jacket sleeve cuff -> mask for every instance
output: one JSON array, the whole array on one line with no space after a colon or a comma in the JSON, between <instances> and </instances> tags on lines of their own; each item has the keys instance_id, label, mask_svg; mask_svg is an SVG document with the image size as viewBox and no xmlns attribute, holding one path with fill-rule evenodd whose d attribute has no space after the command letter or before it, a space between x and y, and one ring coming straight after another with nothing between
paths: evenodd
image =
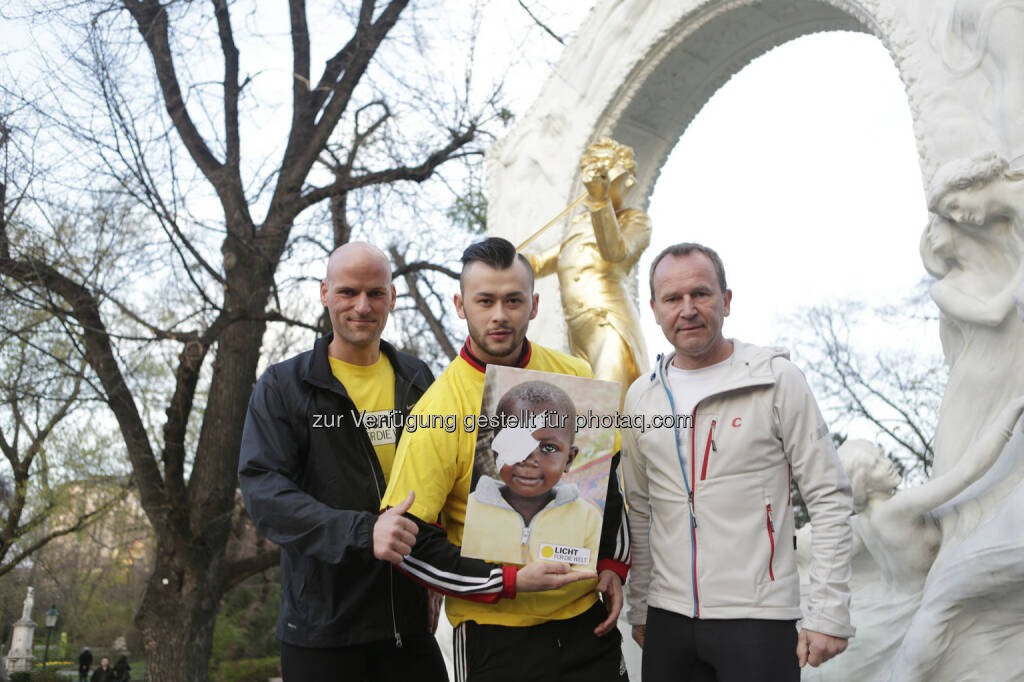
<instances>
[{"instance_id":1,"label":"jacket sleeve cuff","mask_svg":"<svg viewBox=\"0 0 1024 682\"><path fill-rule=\"evenodd\" d=\"M840 623L826 617L806 616L800 624L800 629L805 629L835 637L847 639L855 637L856 632L856 628L847 623Z\"/></svg>"},{"instance_id":2,"label":"jacket sleeve cuff","mask_svg":"<svg viewBox=\"0 0 1024 682\"><path fill-rule=\"evenodd\" d=\"M647 615L647 603L642 603L636 604L632 603L632 598L628 602L632 605L627 614L627 621L630 625L639 626L646 625Z\"/></svg>"},{"instance_id":3,"label":"jacket sleeve cuff","mask_svg":"<svg viewBox=\"0 0 1024 682\"><path fill-rule=\"evenodd\" d=\"M514 599L516 595L516 580L518 567L514 565L503 565L503 585L500 598L509 599Z\"/></svg>"},{"instance_id":4,"label":"jacket sleeve cuff","mask_svg":"<svg viewBox=\"0 0 1024 682\"><path fill-rule=\"evenodd\" d=\"M372 556L373 550L373 532L378 516L378 514L366 513L360 521L358 525L356 536L357 545L364 550L368 551Z\"/></svg>"},{"instance_id":5,"label":"jacket sleeve cuff","mask_svg":"<svg viewBox=\"0 0 1024 682\"><path fill-rule=\"evenodd\" d=\"M630 564L615 560L605 558L607 559L599 559L597 563L597 569L598 573L604 570L609 570L617 574L620 578L623 584L626 582Z\"/></svg>"}]
</instances>

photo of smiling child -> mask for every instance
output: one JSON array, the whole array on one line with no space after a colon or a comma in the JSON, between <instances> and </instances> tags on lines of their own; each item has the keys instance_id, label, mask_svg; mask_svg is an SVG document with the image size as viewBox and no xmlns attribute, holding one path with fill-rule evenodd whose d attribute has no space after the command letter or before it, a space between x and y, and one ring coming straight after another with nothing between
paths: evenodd
<instances>
[{"instance_id":1,"label":"photo of smiling child","mask_svg":"<svg viewBox=\"0 0 1024 682\"><path fill-rule=\"evenodd\" d=\"M464 556L504 563L525 564L535 560L563 561L581 570L595 570L601 530L603 501L615 433L586 428L587 415L617 407L618 386L614 383L503 367L493 367L498 390L485 391L483 412L497 428L478 432L477 481L468 501L461 551ZM569 392L586 397L587 411L580 410ZM492 411L485 406L493 395L500 395ZM492 383L492 367L488 367L487 383ZM568 480L570 470L581 485Z\"/></svg>"}]
</instances>

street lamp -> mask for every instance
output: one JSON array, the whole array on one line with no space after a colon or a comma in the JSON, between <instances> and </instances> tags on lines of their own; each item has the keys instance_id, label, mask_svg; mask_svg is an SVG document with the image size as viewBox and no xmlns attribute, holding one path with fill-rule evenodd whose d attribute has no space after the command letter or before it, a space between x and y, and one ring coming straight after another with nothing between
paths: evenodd
<instances>
[{"instance_id":1,"label":"street lamp","mask_svg":"<svg viewBox=\"0 0 1024 682\"><path fill-rule=\"evenodd\" d=\"M48 652L51 634L57 622L59 615L59 613L54 604L45 614L45 625L47 629L47 634L46 643L44 651L44 655L43 668L45 669L48 659Z\"/></svg>"}]
</instances>

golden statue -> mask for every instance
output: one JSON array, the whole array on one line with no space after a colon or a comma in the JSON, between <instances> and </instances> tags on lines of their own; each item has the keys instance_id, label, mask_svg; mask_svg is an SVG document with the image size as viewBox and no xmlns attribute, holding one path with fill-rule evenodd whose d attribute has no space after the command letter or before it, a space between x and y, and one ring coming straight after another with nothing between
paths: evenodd
<instances>
[{"instance_id":1,"label":"golden statue","mask_svg":"<svg viewBox=\"0 0 1024 682\"><path fill-rule=\"evenodd\" d=\"M587 148L580 161L582 180L588 192L581 198L589 214L576 217L564 242L540 253L525 254L538 278L557 272L571 352L589 362L597 378L621 382L623 398L632 381L648 368L648 364L637 305L630 291L630 274L650 241L651 227L649 218L643 211L623 207L623 199L635 184L633 149L603 136Z\"/></svg>"}]
</instances>

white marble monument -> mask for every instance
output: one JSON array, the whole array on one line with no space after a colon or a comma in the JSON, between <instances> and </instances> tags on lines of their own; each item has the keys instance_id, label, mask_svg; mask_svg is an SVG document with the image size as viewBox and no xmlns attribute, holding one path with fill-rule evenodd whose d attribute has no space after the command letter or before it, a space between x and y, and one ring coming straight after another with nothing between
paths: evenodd
<instances>
[{"instance_id":1,"label":"white marble monument","mask_svg":"<svg viewBox=\"0 0 1024 682\"><path fill-rule=\"evenodd\" d=\"M32 652L33 636L36 625L31 619L31 614L34 604L34 587L28 587L26 598L23 605L22 617L14 624L10 650L6 660L9 673L32 671L34 659Z\"/></svg>"},{"instance_id":2,"label":"white marble monument","mask_svg":"<svg viewBox=\"0 0 1024 682\"><path fill-rule=\"evenodd\" d=\"M862 550L856 559L854 617L859 630L849 652L805 676L821 679L966 680L1024 679L1024 531L1024 438L1018 431L1004 448L996 446L1024 388L1024 39L1024 0L603 0L599 0L566 49L529 111L488 154L488 231L519 243L582 192L577 161L588 144L604 134L634 148L639 171L632 201L644 210L662 164L688 124L716 90L751 60L783 42L812 32L850 29L875 35L889 51L905 85L931 217L921 239L920 257L936 280L931 293L941 315L940 336L951 371L934 442L935 462L932 480L919 488L893 494L885 470L865 479L864 505L855 522ZM555 282L537 281L546 305L530 332L539 342L566 348L566 330ZM533 246L546 248L566 238L572 213ZM639 679L638 650L627 651L632 677Z\"/></svg>"}]
</instances>

